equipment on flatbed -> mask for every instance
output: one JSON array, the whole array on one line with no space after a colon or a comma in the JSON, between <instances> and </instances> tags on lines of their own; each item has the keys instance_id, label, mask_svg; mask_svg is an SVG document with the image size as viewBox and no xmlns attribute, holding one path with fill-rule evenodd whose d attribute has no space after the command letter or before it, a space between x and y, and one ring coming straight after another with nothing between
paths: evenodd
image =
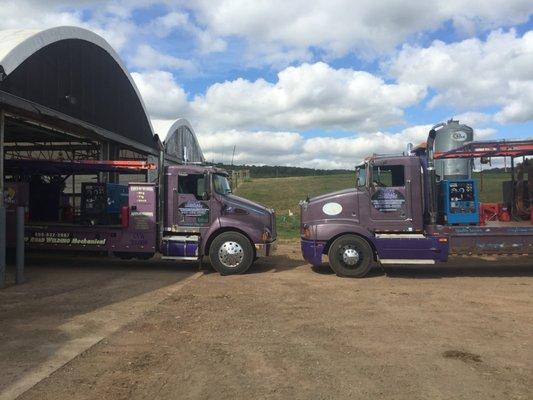
<instances>
[{"instance_id":1,"label":"equipment on flatbed","mask_svg":"<svg viewBox=\"0 0 533 400\"><path fill-rule=\"evenodd\" d=\"M81 216L83 221L90 225L96 225L119 224L121 217L121 208L128 205L128 186L110 183L100 183L82 182L81 199Z\"/></svg>"},{"instance_id":2,"label":"equipment on flatbed","mask_svg":"<svg viewBox=\"0 0 533 400\"><path fill-rule=\"evenodd\" d=\"M446 180L440 182L439 187L440 201L440 205L439 209L442 221L445 224L457 225L462 224L475 224L479 223L479 206L476 181L472 180L454 180L452 181Z\"/></svg>"},{"instance_id":3,"label":"equipment on flatbed","mask_svg":"<svg viewBox=\"0 0 533 400\"><path fill-rule=\"evenodd\" d=\"M459 147L472 142L474 138L474 133L472 128L466 125L462 124L455 120L450 120L443 124L441 129L438 130L435 138L434 147L435 153L453 150ZM444 180L471 179L472 163L470 159L447 159L445 160L435 160L435 166L436 174L439 180Z\"/></svg>"}]
</instances>

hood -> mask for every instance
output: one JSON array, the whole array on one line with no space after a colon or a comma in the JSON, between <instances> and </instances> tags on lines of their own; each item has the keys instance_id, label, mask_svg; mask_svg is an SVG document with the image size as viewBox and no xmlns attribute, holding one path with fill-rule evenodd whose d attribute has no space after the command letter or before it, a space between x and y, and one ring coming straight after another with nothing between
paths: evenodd
<instances>
[{"instance_id":1,"label":"hood","mask_svg":"<svg viewBox=\"0 0 533 400\"><path fill-rule=\"evenodd\" d=\"M327 200L340 196L347 194L355 193L357 189L351 188L347 188L349 189L345 189L334 192L329 193L311 198L310 197L309 203L321 202Z\"/></svg>"},{"instance_id":2,"label":"hood","mask_svg":"<svg viewBox=\"0 0 533 400\"><path fill-rule=\"evenodd\" d=\"M229 206L241 208L247 211L256 213L261 214L266 214L266 215L270 214L270 210L267 208L259 204L249 200L230 194L223 196L224 202Z\"/></svg>"},{"instance_id":3,"label":"hood","mask_svg":"<svg viewBox=\"0 0 533 400\"><path fill-rule=\"evenodd\" d=\"M301 224L307 224L318 221L337 219L355 219L358 211L358 194L356 188L351 188L342 190L311 198L307 201L301 202Z\"/></svg>"}]
</instances>

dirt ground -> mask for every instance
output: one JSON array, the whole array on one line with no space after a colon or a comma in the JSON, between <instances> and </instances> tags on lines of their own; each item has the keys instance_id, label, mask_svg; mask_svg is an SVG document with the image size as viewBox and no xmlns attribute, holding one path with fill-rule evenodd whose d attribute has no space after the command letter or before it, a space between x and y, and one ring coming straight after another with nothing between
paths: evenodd
<instances>
[{"instance_id":1,"label":"dirt ground","mask_svg":"<svg viewBox=\"0 0 533 400\"><path fill-rule=\"evenodd\" d=\"M215 273L209 273L188 283L81 354L22 395L21 399L249 399L257 398L286 399L532 399L533 393L533 260L509 258L493 262L465 259L438 266L388 267L385 274L378 270L367 279L340 279L326 267L314 269L301 260L297 242L280 245L277 256L259 261L250 273L240 276L222 277ZM26 315L26 308L14 304L13 309L30 327L35 319L46 318L34 309ZM72 299L64 292L56 307L64 307ZM4 361L1 366L4 373L10 364ZM43 308L41 314L56 313ZM2 323L1 331L12 331ZM31 335L29 327L23 334Z\"/></svg>"},{"instance_id":2,"label":"dirt ground","mask_svg":"<svg viewBox=\"0 0 533 400\"><path fill-rule=\"evenodd\" d=\"M22 285L14 285L14 268L9 268L8 287L0 291L0 372L0 400L12 398L68 361L103 338L121 328L125 324L138 318L160 301L167 298L173 287L197 272L197 265L177 266L171 263L158 261L123 261L116 259L97 257L82 257L71 255L59 255L51 252L44 254L33 254L28 257L26 272L29 281Z\"/></svg>"}]
</instances>

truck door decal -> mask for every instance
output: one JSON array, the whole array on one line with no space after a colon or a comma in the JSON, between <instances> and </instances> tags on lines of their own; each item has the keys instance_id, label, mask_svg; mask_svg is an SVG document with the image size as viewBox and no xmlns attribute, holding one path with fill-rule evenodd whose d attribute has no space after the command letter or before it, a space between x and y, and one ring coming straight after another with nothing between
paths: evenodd
<instances>
[{"instance_id":1,"label":"truck door decal","mask_svg":"<svg viewBox=\"0 0 533 400\"><path fill-rule=\"evenodd\" d=\"M399 190L391 188L380 188L372 195L371 199L371 203L373 207L377 210L381 212L392 212L396 211L401 210L405 203L405 196Z\"/></svg>"},{"instance_id":2,"label":"truck door decal","mask_svg":"<svg viewBox=\"0 0 533 400\"><path fill-rule=\"evenodd\" d=\"M209 213L210 211L208 205L200 201L196 200L187 200L178 205L178 224L188 226L203 226L209 224Z\"/></svg>"}]
</instances>

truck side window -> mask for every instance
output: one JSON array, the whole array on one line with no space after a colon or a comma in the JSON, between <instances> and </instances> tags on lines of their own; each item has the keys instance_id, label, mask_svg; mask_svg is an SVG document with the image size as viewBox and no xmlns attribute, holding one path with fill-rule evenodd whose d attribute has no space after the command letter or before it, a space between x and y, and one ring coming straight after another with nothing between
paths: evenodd
<instances>
[{"instance_id":1,"label":"truck side window","mask_svg":"<svg viewBox=\"0 0 533 400\"><path fill-rule=\"evenodd\" d=\"M400 187L405 186L405 174L403 165L387 165L385 166L374 166L372 170L372 185L379 187Z\"/></svg>"},{"instance_id":2,"label":"truck side window","mask_svg":"<svg viewBox=\"0 0 533 400\"><path fill-rule=\"evenodd\" d=\"M188 174L187 176L178 176L178 194L193 194L197 200L201 200L205 189L205 178L203 174Z\"/></svg>"}]
</instances>

